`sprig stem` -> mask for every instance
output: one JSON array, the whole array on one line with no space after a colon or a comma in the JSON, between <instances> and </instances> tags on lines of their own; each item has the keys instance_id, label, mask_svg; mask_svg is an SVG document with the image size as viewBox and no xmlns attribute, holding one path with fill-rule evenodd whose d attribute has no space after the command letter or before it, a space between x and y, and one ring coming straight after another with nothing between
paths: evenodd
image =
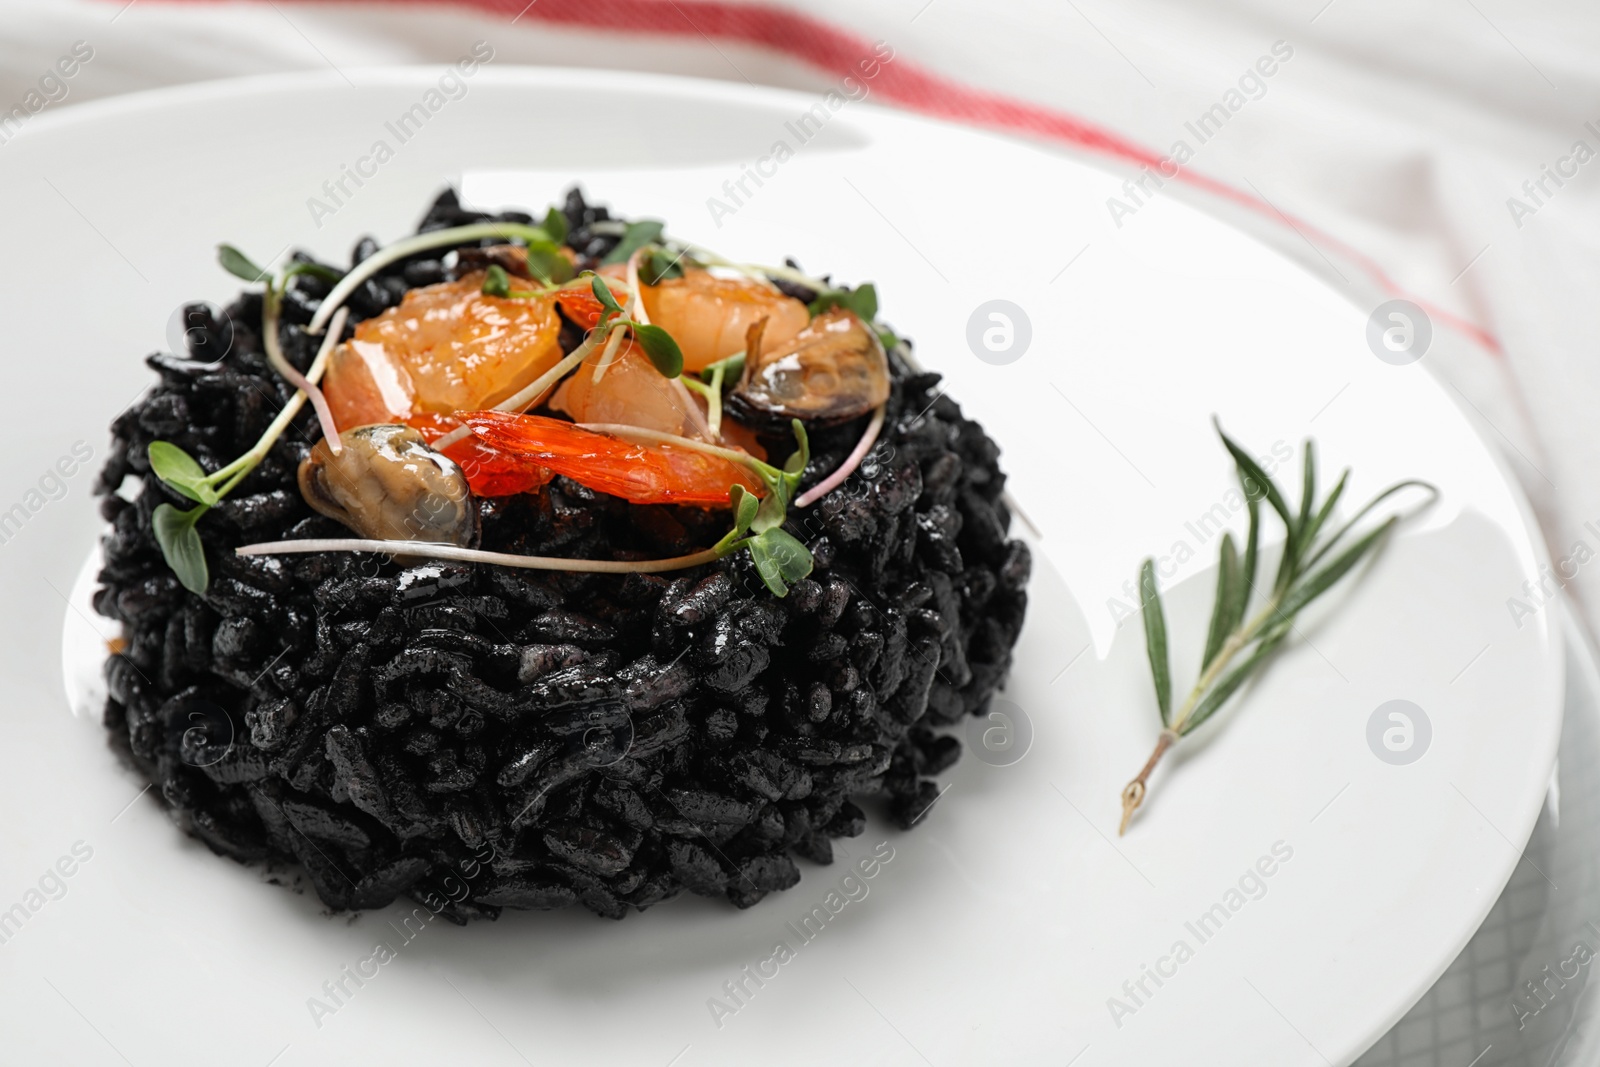
<instances>
[{"instance_id":1,"label":"sprig stem","mask_svg":"<svg viewBox=\"0 0 1600 1067\"><path fill-rule=\"evenodd\" d=\"M1148 780L1166 752L1188 731L1189 720L1205 695L1219 679L1238 653L1248 646L1269 618L1277 614L1283 597L1278 594L1251 620L1228 634L1215 657L1205 668L1174 716L1171 725L1161 731L1154 749L1141 770L1124 788L1122 795L1123 810L1118 835L1125 834L1130 821L1148 793Z\"/></svg>"}]
</instances>

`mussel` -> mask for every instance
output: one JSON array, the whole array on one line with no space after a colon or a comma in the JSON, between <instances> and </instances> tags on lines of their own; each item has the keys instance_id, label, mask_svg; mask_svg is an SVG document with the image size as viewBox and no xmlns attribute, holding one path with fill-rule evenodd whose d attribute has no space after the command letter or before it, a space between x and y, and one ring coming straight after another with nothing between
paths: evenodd
<instances>
[{"instance_id":1,"label":"mussel","mask_svg":"<svg viewBox=\"0 0 1600 1067\"><path fill-rule=\"evenodd\" d=\"M404 425L381 424L357 427L341 434L342 453L333 456L326 440L319 441L298 469L299 486L307 504L320 513L339 521L364 538L434 542L470 547L477 541L479 527L477 505L463 471L455 462L430 448L419 431Z\"/></svg>"},{"instance_id":2,"label":"mussel","mask_svg":"<svg viewBox=\"0 0 1600 1067\"><path fill-rule=\"evenodd\" d=\"M733 395L738 404L756 414L824 423L835 423L858 417L885 403L890 393L890 374L885 350L875 332L854 313L839 306L820 313L793 338L768 348L763 345L764 320L753 325L748 334L743 375Z\"/></svg>"}]
</instances>

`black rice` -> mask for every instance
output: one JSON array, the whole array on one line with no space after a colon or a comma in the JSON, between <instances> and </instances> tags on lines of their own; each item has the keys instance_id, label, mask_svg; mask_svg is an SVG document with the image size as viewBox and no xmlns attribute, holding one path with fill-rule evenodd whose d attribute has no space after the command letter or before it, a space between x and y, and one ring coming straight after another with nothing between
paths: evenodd
<instances>
[{"instance_id":1,"label":"black rice","mask_svg":"<svg viewBox=\"0 0 1600 1067\"><path fill-rule=\"evenodd\" d=\"M238 558L232 548L252 541L346 535L301 501L294 474L319 433L307 410L236 492L200 522L213 579L204 597L185 592L165 563L150 528L156 505L190 506L148 475L148 443L170 439L214 470L249 449L292 393L261 355L261 297L243 294L219 321L201 306L190 309L192 353L148 357L159 383L114 422L112 455L97 485L109 530L95 608L124 624L126 649L108 661L105 725L184 830L239 862L299 866L330 909L380 908L401 896L438 901L440 883L456 876L444 915L459 922L513 908L585 907L613 919L689 890L746 907L801 878L793 857L830 863L833 837L861 834L866 801L907 829L926 817L960 744L941 730L982 711L1006 675L1024 614L1030 554L1008 531L997 445L938 388L939 378L892 357L893 388L882 439L849 481L811 508L791 511L788 529L811 547L817 569L781 600L767 592L744 554L677 575L581 575L452 564L405 566L368 554ZM484 502L484 548L594 558L651 558L702 549L726 529L726 512L628 504L559 478L539 492ZM407 289L447 279L458 257L431 251L390 266L349 301L355 320L397 304ZM297 276L285 301L282 339L289 359L305 369L316 346L304 329L329 287L312 275ZM573 191L564 203L573 246L594 261L617 242L607 212ZM860 437L865 419L815 432L807 485L834 471ZM485 220L445 192L425 216L422 231ZM222 349L232 347L215 365L189 357ZM768 451L783 457L793 442L773 437ZM358 262L378 247L364 238L352 258Z\"/></svg>"}]
</instances>

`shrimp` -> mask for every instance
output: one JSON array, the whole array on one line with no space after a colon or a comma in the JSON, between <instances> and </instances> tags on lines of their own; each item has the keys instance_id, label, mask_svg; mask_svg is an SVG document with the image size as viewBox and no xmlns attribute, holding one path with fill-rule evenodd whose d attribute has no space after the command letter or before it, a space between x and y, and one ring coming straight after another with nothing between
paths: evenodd
<instances>
[{"instance_id":1,"label":"shrimp","mask_svg":"<svg viewBox=\"0 0 1600 1067\"><path fill-rule=\"evenodd\" d=\"M602 374L595 373L606 359L604 349L595 352L560 386L550 400L550 408L570 415L576 423L620 423L691 438L704 438L710 434L702 410L683 386L661 375L631 337L624 340Z\"/></svg>"},{"instance_id":2,"label":"shrimp","mask_svg":"<svg viewBox=\"0 0 1600 1067\"><path fill-rule=\"evenodd\" d=\"M442 450L443 455L457 464L466 478L472 492L479 497L500 497L535 491L551 481L555 475L552 470L532 460L491 448L475 435L469 435ZM427 413L409 418L406 424L419 431L430 445L463 425L460 419L452 416Z\"/></svg>"},{"instance_id":3,"label":"shrimp","mask_svg":"<svg viewBox=\"0 0 1600 1067\"><path fill-rule=\"evenodd\" d=\"M654 286L642 285L641 299L651 322L664 328L678 343L684 355L684 370L697 372L710 364L744 350L747 330L758 320L767 319L764 335L767 344L774 347L788 342L809 324L810 316L806 304L783 293L766 281L748 277L724 278L703 269L690 269L678 278L667 279Z\"/></svg>"},{"instance_id":4,"label":"shrimp","mask_svg":"<svg viewBox=\"0 0 1600 1067\"><path fill-rule=\"evenodd\" d=\"M630 442L547 417L492 411L464 412L459 419L473 428L475 435L445 449L445 454L459 463L475 490L498 477L504 486L535 477L540 470L558 473L590 488L640 504L687 504L708 507L728 507L731 487L737 483L755 495L765 495L766 485L743 463L693 449ZM470 443L475 452L460 451Z\"/></svg>"},{"instance_id":5,"label":"shrimp","mask_svg":"<svg viewBox=\"0 0 1600 1067\"><path fill-rule=\"evenodd\" d=\"M506 299L482 294L483 273L472 273L459 280L410 290L399 305L359 324L352 339L335 349L322 387L339 429L369 424L405 422L413 416L488 408L511 396L554 366L563 356L559 342L560 322L552 299L545 297Z\"/></svg>"}]
</instances>

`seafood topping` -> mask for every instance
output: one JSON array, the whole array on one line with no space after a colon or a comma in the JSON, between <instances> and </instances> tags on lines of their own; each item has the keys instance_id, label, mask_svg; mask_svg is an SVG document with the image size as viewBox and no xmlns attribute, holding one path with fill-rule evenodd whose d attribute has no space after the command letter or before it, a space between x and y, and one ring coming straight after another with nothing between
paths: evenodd
<instances>
[{"instance_id":1,"label":"seafood topping","mask_svg":"<svg viewBox=\"0 0 1600 1067\"><path fill-rule=\"evenodd\" d=\"M747 277L721 277L703 269L689 269L679 278L666 279L654 286L642 286L642 302L651 321L671 334L683 352L685 370L694 372L744 349L747 331L755 322L765 319L767 343L780 346L801 332L811 319L806 305L783 293L766 281Z\"/></svg>"},{"instance_id":2,"label":"seafood topping","mask_svg":"<svg viewBox=\"0 0 1600 1067\"><path fill-rule=\"evenodd\" d=\"M610 356L605 349L595 351L551 396L550 407L571 416L577 422L625 424L693 438L705 437L708 433L704 416L686 389L677 381L663 377L632 338L626 338Z\"/></svg>"},{"instance_id":3,"label":"seafood topping","mask_svg":"<svg viewBox=\"0 0 1600 1067\"><path fill-rule=\"evenodd\" d=\"M313 509L340 522L365 538L435 542L470 547L478 536L477 506L465 475L454 461L428 447L420 431L405 425L367 425L344 433L342 454L334 456L325 441L319 441L299 467L298 478L302 496Z\"/></svg>"},{"instance_id":4,"label":"seafood topping","mask_svg":"<svg viewBox=\"0 0 1600 1067\"><path fill-rule=\"evenodd\" d=\"M335 349L322 387L339 428L403 421L416 415L491 407L517 393L563 358L559 342L560 321L549 298L503 298L482 294L483 273L476 272L458 280L410 290L399 305L359 324L351 340Z\"/></svg>"},{"instance_id":5,"label":"seafood topping","mask_svg":"<svg viewBox=\"0 0 1600 1067\"><path fill-rule=\"evenodd\" d=\"M757 323L749 330L743 376L734 394L747 407L762 414L822 422L838 422L858 417L887 402L890 390L889 368L883 345L873 330L852 311L837 306L821 313L796 335L786 339L774 339L767 324Z\"/></svg>"},{"instance_id":6,"label":"seafood topping","mask_svg":"<svg viewBox=\"0 0 1600 1067\"><path fill-rule=\"evenodd\" d=\"M767 489L747 466L722 456L688 448L635 443L547 417L484 410L460 416L474 430L478 452L474 465L474 481L533 468L554 471L590 488L640 504L690 504L708 507L728 507L731 487L737 484L752 494L763 495Z\"/></svg>"}]
</instances>

